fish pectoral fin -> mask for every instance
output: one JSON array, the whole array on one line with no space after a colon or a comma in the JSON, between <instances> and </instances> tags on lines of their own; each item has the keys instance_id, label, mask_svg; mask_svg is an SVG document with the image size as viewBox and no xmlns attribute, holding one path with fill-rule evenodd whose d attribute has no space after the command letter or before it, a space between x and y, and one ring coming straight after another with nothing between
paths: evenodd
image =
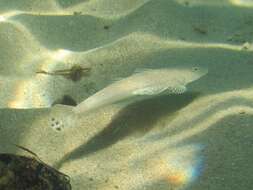
<instances>
[{"instance_id":1,"label":"fish pectoral fin","mask_svg":"<svg viewBox=\"0 0 253 190\"><path fill-rule=\"evenodd\" d=\"M178 85L176 86L167 88L166 91L166 93L171 94L180 94L184 93L187 89L186 86L182 85Z\"/></svg>"},{"instance_id":2,"label":"fish pectoral fin","mask_svg":"<svg viewBox=\"0 0 253 190\"><path fill-rule=\"evenodd\" d=\"M135 90L133 93L135 95L148 95L152 96L150 95L167 94L180 94L184 93L187 89L186 86L182 85L176 85L178 86L165 87L161 87L157 86L153 87L148 87L140 89Z\"/></svg>"},{"instance_id":3,"label":"fish pectoral fin","mask_svg":"<svg viewBox=\"0 0 253 190\"><path fill-rule=\"evenodd\" d=\"M138 89L133 92L134 95L154 95L159 94L166 90L167 90L167 86L166 88L152 87L148 87L146 88Z\"/></svg>"}]
</instances>

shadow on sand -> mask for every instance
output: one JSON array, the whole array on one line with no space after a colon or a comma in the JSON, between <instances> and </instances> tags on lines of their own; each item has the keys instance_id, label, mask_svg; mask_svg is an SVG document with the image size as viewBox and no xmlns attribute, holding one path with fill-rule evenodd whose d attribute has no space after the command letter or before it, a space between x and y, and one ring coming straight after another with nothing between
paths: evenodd
<instances>
[{"instance_id":1,"label":"shadow on sand","mask_svg":"<svg viewBox=\"0 0 253 190\"><path fill-rule=\"evenodd\" d=\"M131 135L143 135L154 127L159 118L165 115L169 115L176 114L177 111L188 104L196 98L200 94L196 93L187 93L179 95L174 95L157 97L152 99L145 100L135 103L129 105L117 113L110 123L101 131L93 137L83 144L78 147L68 154L63 157L59 162L54 165L58 168L63 164L68 161L82 158L100 150L104 149Z\"/></svg>"}]
</instances>

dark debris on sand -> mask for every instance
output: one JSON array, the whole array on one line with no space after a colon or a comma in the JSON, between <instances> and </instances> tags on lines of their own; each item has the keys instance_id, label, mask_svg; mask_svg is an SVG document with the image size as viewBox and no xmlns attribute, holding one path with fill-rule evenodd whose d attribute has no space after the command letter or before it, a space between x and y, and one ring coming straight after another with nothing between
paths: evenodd
<instances>
[{"instance_id":1,"label":"dark debris on sand","mask_svg":"<svg viewBox=\"0 0 253 190\"><path fill-rule=\"evenodd\" d=\"M12 154L4 153L0 153L0 190L71 190L71 187L69 177L46 164L34 158L23 156Z\"/></svg>"}]
</instances>

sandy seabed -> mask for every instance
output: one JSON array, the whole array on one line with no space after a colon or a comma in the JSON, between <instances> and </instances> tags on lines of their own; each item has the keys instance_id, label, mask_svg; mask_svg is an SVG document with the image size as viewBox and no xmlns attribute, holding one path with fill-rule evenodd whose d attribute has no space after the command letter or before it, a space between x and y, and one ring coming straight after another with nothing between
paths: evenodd
<instances>
[{"instance_id":1,"label":"sandy seabed","mask_svg":"<svg viewBox=\"0 0 253 190\"><path fill-rule=\"evenodd\" d=\"M68 0L1 0L0 6L0 151L28 155L10 144L15 143L34 151L44 161L70 176L73 190L117 189L124 190L177 190L181 189L194 190L250 190L253 186L253 167L252 163L253 153L253 116L253 45L253 2L249 0ZM196 66L208 68L208 74L187 86L187 92L179 95L160 96L125 106L117 104L101 108L95 112L77 117L72 120L66 120L71 111L71 106L55 105L59 103L75 105L118 79L130 76L138 68L171 68ZM74 65L88 71L76 78L71 77L71 69ZM54 125L62 125L62 131L55 130Z\"/></svg>"}]
</instances>

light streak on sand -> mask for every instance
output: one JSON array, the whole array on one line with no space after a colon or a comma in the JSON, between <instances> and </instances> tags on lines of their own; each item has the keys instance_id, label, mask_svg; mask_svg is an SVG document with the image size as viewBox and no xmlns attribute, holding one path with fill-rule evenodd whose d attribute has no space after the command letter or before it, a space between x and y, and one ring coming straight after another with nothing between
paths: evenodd
<instances>
[{"instance_id":1,"label":"light streak on sand","mask_svg":"<svg viewBox=\"0 0 253 190\"><path fill-rule=\"evenodd\" d=\"M197 122L201 122L206 123L206 119L208 121L212 113L221 114L225 117L225 116L229 115L228 109L231 107L232 114L237 114L240 112L250 111L248 112L251 113L251 109L253 110L249 105L246 106L241 102L246 101L253 102L253 91L252 87L247 89L230 91L206 96L198 99L190 104L186 107L180 110L180 117L177 119L171 121L170 124L169 131L173 128L176 128L182 126L188 126L187 130L191 130L196 127ZM157 134L150 135L148 139L156 139L158 136L163 137L167 136L169 132L165 129L161 131ZM210 125L215 123L222 119L224 119L219 114L215 121L211 120L208 122L211 122ZM195 126L189 126L189 124L194 122ZM226 104L230 104L227 107ZM235 109L239 109L236 112ZM244 111L244 107L246 110L245 111ZM231 103L229 103L232 102L232 106Z\"/></svg>"},{"instance_id":2,"label":"light streak on sand","mask_svg":"<svg viewBox=\"0 0 253 190\"><path fill-rule=\"evenodd\" d=\"M231 116L244 112L249 115L253 115L253 109L252 107L244 106L231 106L233 107L225 108L225 109L213 114L203 121L199 123L195 126L189 129L185 130L179 134L172 137L171 138L170 142L172 143L176 143L183 140L194 136L206 130L211 126L212 126L219 121L229 116Z\"/></svg>"},{"instance_id":3,"label":"light streak on sand","mask_svg":"<svg viewBox=\"0 0 253 190\"><path fill-rule=\"evenodd\" d=\"M0 15L0 22L4 22L6 19L4 16Z\"/></svg>"},{"instance_id":4,"label":"light streak on sand","mask_svg":"<svg viewBox=\"0 0 253 190\"><path fill-rule=\"evenodd\" d=\"M40 85L37 84L36 81L32 80L23 80L25 81L20 81L16 87L15 91L14 92L14 96L12 100L8 103L8 107L11 108L22 109L34 107L44 107L49 105L49 99L43 96L43 95L41 92Z\"/></svg>"},{"instance_id":5,"label":"light streak on sand","mask_svg":"<svg viewBox=\"0 0 253 190\"><path fill-rule=\"evenodd\" d=\"M130 165L130 175L135 177L129 181L134 184L129 185L131 186L137 186L142 189L150 184L163 183L165 186L173 188L179 188L187 186L196 180L201 174L203 169L204 157L201 153L203 146L199 144L192 144L176 147L178 148L161 149L157 147L155 156L153 154L152 149L148 148L144 148L141 155L136 158L136 157L129 161ZM136 168L141 168L140 170L136 170Z\"/></svg>"},{"instance_id":6,"label":"light streak on sand","mask_svg":"<svg viewBox=\"0 0 253 190\"><path fill-rule=\"evenodd\" d=\"M10 20L12 16L13 18L15 16L24 13L21 11L10 11L2 14L0 14L0 22L6 22Z\"/></svg>"},{"instance_id":7,"label":"light streak on sand","mask_svg":"<svg viewBox=\"0 0 253 190\"><path fill-rule=\"evenodd\" d=\"M251 7L253 7L253 0L230 0L231 3L238 6Z\"/></svg>"},{"instance_id":8,"label":"light streak on sand","mask_svg":"<svg viewBox=\"0 0 253 190\"><path fill-rule=\"evenodd\" d=\"M71 54L71 51L63 49L58 49L60 50L57 50L51 54L51 58L58 61L63 61L67 56Z\"/></svg>"}]
</instances>

